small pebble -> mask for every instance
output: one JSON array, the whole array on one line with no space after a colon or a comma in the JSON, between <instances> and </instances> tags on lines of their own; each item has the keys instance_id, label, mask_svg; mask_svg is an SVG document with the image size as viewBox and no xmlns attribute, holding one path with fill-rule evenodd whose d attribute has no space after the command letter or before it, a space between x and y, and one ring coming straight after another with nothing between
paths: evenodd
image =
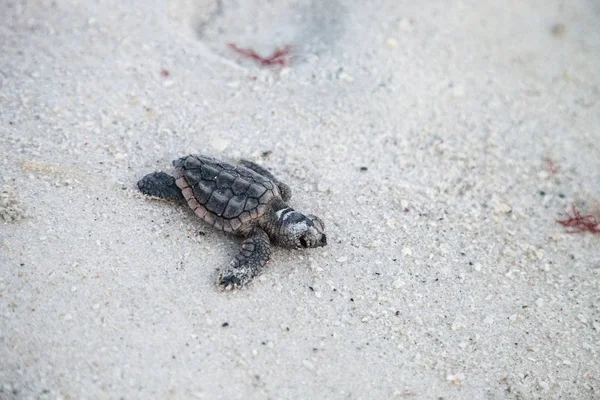
<instances>
[{"instance_id":1,"label":"small pebble","mask_svg":"<svg viewBox=\"0 0 600 400\"><path fill-rule=\"evenodd\" d=\"M388 48L396 48L398 44L396 39L392 38L387 38L389 39L386 39L385 43Z\"/></svg>"},{"instance_id":2,"label":"small pebble","mask_svg":"<svg viewBox=\"0 0 600 400\"><path fill-rule=\"evenodd\" d=\"M399 21L398 25L398 29L401 31L408 32L412 31L413 28L412 27L411 21L405 18L403 18Z\"/></svg>"},{"instance_id":3,"label":"small pebble","mask_svg":"<svg viewBox=\"0 0 600 400\"><path fill-rule=\"evenodd\" d=\"M323 193L330 191L330 185L322 181L317 184L317 191Z\"/></svg>"},{"instance_id":4,"label":"small pebble","mask_svg":"<svg viewBox=\"0 0 600 400\"><path fill-rule=\"evenodd\" d=\"M465 94L465 89L463 85L454 85L452 89L452 92L453 96L458 97L463 97Z\"/></svg>"},{"instance_id":5,"label":"small pebble","mask_svg":"<svg viewBox=\"0 0 600 400\"><path fill-rule=\"evenodd\" d=\"M302 363L304 367L312 371L315 367L314 366L311 362L307 360L303 360Z\"/></svg>"},{"instance_id":6,"label":"small pebble","mask_svg":"<svg viewBox=\"0 0 600 400\"><path fill-rule=\"evenodd\" d=\"M495 208L495 212L498 214L507 214L512 212L512 207L507 204L503 202L501 202L497 204Z\"/></svg>"},{"instance_id":7,"label":"small pebble","mask_svg":"<svg viewBox=\"0 0 600 400\"><path fill-rule=\"evenodd\" d=\"M522 320L523 317L519 314L514 314L509 317L510 322L511 321L514 322Z\"/></svg>"},{"instance_id":8,"label":"small pebble","mask_svg":"<svg viewBox=\"0 0 600 400\"><path fill-rule=\"evenodd\" d=\"M465 327L465 326L462 322L458 321L454 321L451 326L451 328L453 331L457 331Z\"/></svg>"},{"instance_id":9,"label":"small pebble","mask_svg":"<svg viewBox=\"0 0 600 400\"><path fill-rule=\"evenodd\" d=\"M550 266L549 264L545 264L542 266L542 270L546 272L548 272L550 270Z\"/></svg>"},{"instance_id":10,"label":"small pebble","mask_svg":"<svg viewBox=\"0 0 600 400\"><path fill-rule=\"evenodd\" d=\"M212 137L209 142L212 148L217 151L221 152L228 148L230 143L229 140L216 136L218 137Z\"/></svg>"},{"instance_id":11,"label":"small pebble","mask_svg":"<svg viewBox=\"0 0 600 400\"><path fill-rule=\"evenodd\" d=\"M447 374L446 380L458 386L462 385L464 382L465 378L464 374L449 374L448 376Z\"/></svg>"},{"instance_id":12,"label":"small pebble","mask_svg":"<svg viewBox=\"0 0 600 400\"><path fill-rule=\"evenodd\" d=\"M561 23L557 23L552 26L551 31L552 35L556 37L564 37L566 33L566 27L565 25Z\"/></svg>"},{"instance_id":13,"label":"small pebble","mask_svg":"<svg viewBox=\"0 0 600 400\"><path fill-rule=\"evenodd\" d=\"M537 298L539 299L535 300L535 304L536 306L541 308L542 306L543 308L544 303L544 299L542 298Z\"/></svg>"},{"instance_id":14,"label":"small pebble","mask_svg":"<svg viewBox=\"0 0 600 400\"><path fill-rule=\"evenodd\" d=\"M339 257L336 261L340 263L343 263L347 261L348 259L348 257L344 256L343 257Z\"/></svg>"},{"instance_id":15,"label":"small pebble","mask_svg":"<svg viewBox=\"0 0 600 400\"><path fill-rule=\"evenodd\" d=\"M551 233L549 236L550 239L554 241L559 241L563 239L563 235L555 232L556 233Z\"/></svg>"},{"instance_id":16,"label":"small pebble","mask_svg":"<svg viewBox=\"0 0 600 400\"><path fill-rule=\"evenodd\" d=\"M540 180L544 180L548 179L549 175L550 174L546 171L539 171L537 175Z\"/></svg>"},{"instance_id":17,"label":"small pebble","mask_svg":"<svg viewBox=\"0 0 600 400\"><path fill-rule=\"evenodd\" d=\"M394 288L397 289L401 288L401 287L405 286L405 282L400 278L397 278L393 283Z\"/></svg>"},{"instance_id":18,"label":"small pebble","mask_svg":"<svg viewBox=\"0 0 600 400\"><path fill-rule=\"evenodd\" d=\"M338 74L338 79L342 80L342 81L350 83L354 81L354 78L349 74L343 71Z\"/></svg>"}]
</instances>

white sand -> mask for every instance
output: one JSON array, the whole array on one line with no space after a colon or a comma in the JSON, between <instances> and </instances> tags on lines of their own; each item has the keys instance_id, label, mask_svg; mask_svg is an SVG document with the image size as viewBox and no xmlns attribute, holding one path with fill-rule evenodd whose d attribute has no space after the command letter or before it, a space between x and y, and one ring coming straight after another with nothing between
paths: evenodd
<instances>
[{"instance_id":1,"label":"white sand","mask_svg":"<svg viewBox=\"0 0 600 400\"><path fill-rule=\"evenodd\" d=\"M214 0L147 1L7 0L0 7L0 143L3 223L0 227L0 399L133 399L440 399L594 399L600 394L600 235L567 235L555 222L573 202L592 212L600 195L600 6L594 0L418 2L382 1L224 1L219 8ZM186 209L138 195L134 183L147 172L168 168L172 159L192 151L225 158L250 157L262 163L294 188L293 207L316 213L326 221L330 246L310 251L275 250L269 268L246 290L223 295L214 286L216 271L236 254L240 241L206 227ZM292 42L298 55L290 67L280 72L262 68L226 48L229 41L266 53ZM548 171L546 157L553 159L558 171ZM557 22L565 29L551 32Z\"/></svg>"}]
</instances>

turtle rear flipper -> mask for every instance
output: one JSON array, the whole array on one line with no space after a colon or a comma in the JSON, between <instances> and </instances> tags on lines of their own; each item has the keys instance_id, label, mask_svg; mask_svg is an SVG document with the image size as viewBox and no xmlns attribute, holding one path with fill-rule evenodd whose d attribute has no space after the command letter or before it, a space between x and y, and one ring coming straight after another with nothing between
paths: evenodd
<instances>
[{"instance_id":1,"label":"turtle rear flipper","mask_svg":"<svg viewBox=\"0 0 600 400\"><path fill-rule=\"evenodd\" d=\"M168 200L183 200L183 196L178 186L176 185L175 178L163 172L154 172L156 173L151 173L143 177L137 184L138 187L142 193Z\"/></svg>"},{"instance_id":2,"label":"turtle rear flipper","mask_svg":"<svg viewBox=\"0 0 600 400\"><path fill-rule=\"evenodd\" d=\"M270 259L270 241L266 232L257 226L243 242L240 251L232 261L228 267L219 274L217 281L218 287L222 290L229 290L244 286L260 273Z\"/></svg>"}]
</instances>

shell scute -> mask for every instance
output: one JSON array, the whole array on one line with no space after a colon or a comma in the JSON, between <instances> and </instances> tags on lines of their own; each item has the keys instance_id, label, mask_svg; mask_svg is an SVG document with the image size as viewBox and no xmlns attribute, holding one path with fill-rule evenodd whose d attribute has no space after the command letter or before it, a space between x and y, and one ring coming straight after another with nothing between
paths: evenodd
<instances>
[{"instance_id":1,"label":"shell scute","mask_svg":"<svg viewBox=\"0 0 600 400\"><path fill-rule=\"evenodd\" d=\"M186 170L185 177L186 180L189 185L190 186L194 186L203 181L202 180L201 170L197 168L194 169Z\"/></svg>"},{"instance_id":2,"label":"shell scute","mask_svg":"<svg viewBox=\"0 0 600 400\"><path fill-rule=\"evenodd\" d=\"M215 166L204 164L201 168L201 176L203 180L215 180L219 174L221 170L219 169Z\"/></svg>"},{"instance_id":3,"label":"shell scute","mask_svg":"<svg viewBox=\"0 0 600 400\"><path fill-rule=\"evenodd\" d=\"M230 189L236 179L237 178L230 173L225 171L218 173L216 184L217 184L217 188L225 188Z\"/></svg>"},{"instance_id":4,"label":"shell scute","mask_svg":"<svg viewBox=\"0 0 600 400\"><path fill-rule=\"evenodd\" d=\"M263 185L256 183L252 183L249 187L246 193L248 197L257 199L261 197L267 190Z\"/></svg>"},{"instance_id":5,"label":"shell scute","mask_svg":"<svg viewBox=\"0 0 600 400\"><path fill-rule=\"evenodd\" d=\"M259 204L265 204L271 201L274 196L274 195L273 191L266 191L259 199Z\"/></svg>"},{"instance_id":6,"label":"shell scute","mask_svg":"<svg viewBox=\"0 0 600 400\"><path fill-rule=\"evenodd\" d=\"M189 185L185 177L179 177L176 181L177 186L181 189L185 189L185 188L189 187Z\"/></svg>"},{"instance_id":7,"label":"shell scute","mask_svg":"<svg viewBox=\"0 0 600 400\"><path fill-rule=\"evenodd\" d=\"M195 211L200 205L197 200L193 197L188 199L187 198L187 203L191 209Z\"/></svg>"},{"instance_id":8,"label":"shell scute","mask_svg":"<svg viewBox=\"0 0 600 400\"><path fill-rule=\"evenodd\" d=\"M206 208L204 206L200 205L194 211L197 216L202 219L204 219L204 218L208 212Z\"/></svg>"},{"instance_id":9,"label":"shell scute","mask_svg":"<svg viewBox=\"0 0 600 400\"><path fill-rule=\"evenodd\" d=\"M181 166L187 170L191 170L196 169L201 167L203 163L197 158L195 157L186 157L176 161L176 166Z\"/></svg>"},{"instance_id":10,"label":"shell scute","mask_svg":"<svg viewBox=\"0 0 600 400\"><path fill-rule=\"evenodd\" d=\"M203 218L205 222L206 222L211 225L214 225L215 222L218 217L213 213L211 212L207 212Z\"/></svg>"},{"instance_id":11,"label":"shell scute","mask_svg":"<svg viewBox=\"0 0 600 400\"><path fill-rule=\"evenodd\" d=\"M216 189L216 183L213 181L206 181L202 180L193 186L193 193L197 200L201 204L206 204L211 196L211 195Z\"/></svg>"},{"instance_id":12,"label":"shell scute","mask_svg":"<svg viewBox=\"0 0 600 400\"><path fill-rule=\"evenodd\" d=\"M245 211L238 217L241 222L244 223L248 222L252 220L252 218L249 212Z\"/></svg>"},{"instance_id":13,"label":"shell scute","mask_svg":"<svg viewBox=\"0 0 600 400\"><path fill-rule=\"evenodd\" d=\"M187 187L183 189L182 192L183 195L186 200L187 201L195 197L192 189L189 187Z\"/></svg>"},{"instance_id":14,"label":"shell scute","mask_svg":"<svg viewBox=\"0 0 600 400\"><path fill-rule=\"evenodd\" d=\"M237 177L234 181L231 187L232 191L233 190L234 194L238 195L245 194L248 188L251 184L247 179L241 177Z\"/></svg>"},{"instance_id":15,"label":"shell scute","mask_svg":"<svg viewBox=\"0 0 600 400\"><path fill-rule=\"evenodd\" d=\"M214 213L218 216L221 216L225 210L229 200L229 196L227 196L227 191L220 189L218 189L213 191L209 199L206 204L206 208L210 211Z\"/></svg>"},{"instance_id":16,"label":"shell scute","mask_svg":"<svg viewBox=\"0 0 600 400\"><path fill-rule=\"evenodd\" d=\"M246 199L245 205L243 210L246 211L250 211L255 210L259 203L257 199L251 197Z\"/></svg>"},{"instance_id":17,"label":"shell scute","mask_svg":"<svg viewBox=\"0 0 600 400\"><path fill-rule=\"evenodd\" d=\"M261 184L262 185L268 190L272 190L276 187L275 186L271 181L262 181Z\"/></svg>"},{"instance_id":18,"label":"shell scute","mask_svg":"<svg viewBox=\"0 0 600 400\"><path fill-rule=\"evenodd\" d=\"M232 231L236 231L238 229L242 226L242 223L239 218L234 218L229 221L232 229Z\"/></svg>"},{"instance_id":19,"label":"shell scute","mask_svg":"<svg viewBox=\"0 0 600 400\"><path fill-rule=\"evenodd\" d=\"M244 210L244 206L246 202L246 197L242 195L238 195L230 198L223 214L223 218L235 218L239 216Z\"/></svg>"}]
</instances>

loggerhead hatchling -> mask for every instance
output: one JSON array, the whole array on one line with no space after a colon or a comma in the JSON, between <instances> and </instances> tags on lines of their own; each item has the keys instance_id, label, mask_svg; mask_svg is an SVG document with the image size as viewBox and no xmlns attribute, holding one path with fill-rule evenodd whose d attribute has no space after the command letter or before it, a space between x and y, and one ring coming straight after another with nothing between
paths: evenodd
<instances>
[{"instance_id":1,"label":"loggerhead hatchling","mask_svg":"<svg viewBox=\"0 0 600 400\"><path fill-rule=\"evenodd\" d=\"M269 171L258 165L246 160L241 160L239 165L231 165L213 158L200 155L188 155L172 162L175 167L175 177L162 172L155 172L147 175L138 182L139 189L145 194L171 200L185 200L197 216L216 228L245 238L239 253L218 276L217 283L219 288L226 290L244 286L260 273L269 260L271 243L287 248L311 248L325 246L327 242L322 220L311 214L306 215L296 211L286 204L291 197L291 190L287 185L277 180Z\"/></svg>"}]
</instances>

